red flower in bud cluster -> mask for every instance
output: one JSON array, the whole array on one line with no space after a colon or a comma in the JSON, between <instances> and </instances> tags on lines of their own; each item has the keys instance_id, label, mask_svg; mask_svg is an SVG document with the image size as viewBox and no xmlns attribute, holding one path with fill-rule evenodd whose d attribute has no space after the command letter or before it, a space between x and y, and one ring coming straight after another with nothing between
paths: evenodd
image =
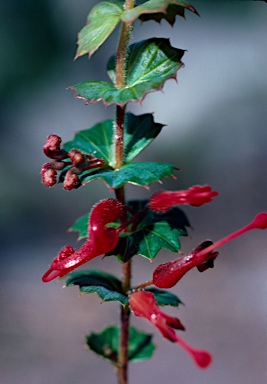
<instances>
[{"instance_id":1,"label":"red flower in bud cluster","mask_svg":"<svg viewBox=\"0 0 267 384\"><path fill-rule=\"evenodd\" d=\"M42 180L45 186L50 187L56 184L57 180L57 171L61 171L66 167L71 165L71 167L66 173L63 183L63 188L67 190L78 188L81 184L81 182L78 175L82 173L83 171L95 168L100 168L105 165L105 161L96 157L92 155L83 155L80 151L73 149L68 152L60 148L62 139L56 135L50 135L47 140L43 148L44 153L50 158L56 160L51 162L44 164L41 170ZM68 159L68 157L70 161L62 161L67 159Z\"/></svg>"},{"instance_id":2,"label":"red flower in bud cluster","mask_svg":"<svg viewBox=\"0 0 267 384\"><path fill-rule=\"evenodd\" d=\"M88 234L88 239L80 249L75 252L72 246L67 246L60 251L56 258L55 258L47 272L42 277L43 282L48 282L58 277L62 277L78 267L96 257L111 251L117 245L122 227L114 228L106 227L106 224L115 221L121 217L123 211L123 207L121 203L114 199L105 199L94 206L89 219Z\"/></svg>"},{"instance_id":3,"label":"red flower in bud cluster","mask_svg":"<svg viewBox=\"0 0 267 384\"><path fill-rule=\"evenodd\" d=\"M201 206L201 205L212 201L212 198L217 196L218 192L211 190L211 187L207 186L193 186L187 190L177 191L172 191L158 192L153 195L150 200L149 206L153 211L161 213L165 213L172 208L177 205L188 204L194 206Z\"/></svg>"},{"instance_id":4,"label":"red flower in bud cluster","mask_svg":"<svg viewBox=\"0 0 267 384\"><path fill-rule=\"evenodd\" d=\"M153 284L160 288L172 288L184 275L184 274L194 267L197 267L201 271L213 266L212 261L217 257L218 253L213 251L228 242L236 238L253 229L267 229L267 212L262 212L257 215L251 223L218 241L214 243L207 241L201 244L189 254L177 260L159 265L153 273Z\"/></svg>"},{"instance_id":5,"label":"red flower in bud cluster","mask_svg":"<svg viewBox=\"0 0 267 384\"><path fill-rule=\"evenodd\" d=\"M142 291L138 291L130 295L130 306L134 314L138 317L142 317L146 319L150 322L160 331L163 336L172 342L175 342L181 345L181 346L191 357L198 367L203 368L207 368L210 364L212 359L210 354L203 350L196 349L192 347L179 336L175 333L174 329L185 330L179 319L169 316L160 310L154 296L151 292Z\"/></svg>"}]
</instances>

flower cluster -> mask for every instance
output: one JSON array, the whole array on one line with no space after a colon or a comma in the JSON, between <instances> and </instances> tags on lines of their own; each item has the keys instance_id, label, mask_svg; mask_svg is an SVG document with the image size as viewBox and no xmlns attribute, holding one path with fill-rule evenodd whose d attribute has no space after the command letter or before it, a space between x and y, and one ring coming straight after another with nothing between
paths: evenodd
<instances>
[{"instance_id":1,"label":"flower cluster","mask_svg":"<svg viewBox=\"0 0 267 384\"><path fill-rule=\"evenodd\" d=\"M48 282L58 277L62 277L78 267L96 257L111 251L117 244L119 239L119 235L123 227L123 226L116 228L107 227L106 224L110 223L119 219L123 212L123 207L121 203L114 199L109 198L101 201L93 207L90 215L88 229L88 239L79 250L75 251L72 246L67 246L61 250L47 271L42 278L43 282Z\"/></svg>"},{"instance_id":2,"label":"flower cluster","mask_svg":"<svg viewBox=\"0 0 267 384\"><path fill-rule=\"evenodd\" d=\"M130 306L135 316L144 318L154 325L161 333L164 337L172 342L178 343L192 358L199 368L205 368L209 366L212 360L211 355L207 352L203 350L196 349L191 346L180 337L173 329L185 330L184 326L183 326L178 318L172 317L166 314L160 310L154 296L151 292L141 291L130 294Z\"/></svg>"},{"instance_id":3,"label":"flower cluster","mask_svg":"<svg viewBox=\"0 0 267 384\"><path fill-rule=\"evenodd\" d=\"M186 204L194 206L200 206L204 204L212 201L212 198L217 196L219 192L212 191L210 186L193 186L187 190L175 191L170 191L158 192L154 194L151 198L149 202L149 207L154 211L160 213L164 213L172 208L177 205L182 205Z\"/></svg>"},{"instance_id":4,"label":"flower cluster","mask_svg":"<svg viewBox=\"0 0 267 384\"><path fill-rule=\"evenodd\" d=\"M50 135L47 139L43 149L46 156L54 160L43 165L41 172L43 184L47 187L51 187L57 183L57 172L69 167L64 178L63 185L63 189L68 190L78 188L81 184L79 176L83 171L95 168L100 168L105 165L105 161L92 155L85 155L76 149L73 149L68 152L61 148L61 138L56 135Z\"/></svg>"},{"instance_id":5,"label":"flower cluster","mask_svg":"<svg viewBox=\"0 0 267 384\"><path fill-rule=\"evenodd\" d=\"M153 273L153 284L160 288L171 288L183 277L185 273L195 267L197 267L201 272L208 268L212 267L214 259L217 257L218 253L213 251L230 241L253 229L267 229L267 212L261 212L256 216L252 222L222 239L214 243L206 241L201 244L189 254L182 257L176 260L159 265Z\"/></svg>"}]
</instances>

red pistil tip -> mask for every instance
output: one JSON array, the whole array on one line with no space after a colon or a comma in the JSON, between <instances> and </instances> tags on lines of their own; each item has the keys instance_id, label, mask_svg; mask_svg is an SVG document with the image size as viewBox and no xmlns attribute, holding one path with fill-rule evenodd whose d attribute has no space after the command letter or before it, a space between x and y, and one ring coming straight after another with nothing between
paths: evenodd
<instances>
[{"instance_id":1,"label":"red pistil tip","mask_svg":"<svg viewBox=\"0 0 267 384\"><path fill-rule=\"evenodd\" d=\"M251 222L251 226L258 229L266 229L267 227L267 212L262 212L258 214L257 214L253 221Z\"/></svg>"}]
</instances>

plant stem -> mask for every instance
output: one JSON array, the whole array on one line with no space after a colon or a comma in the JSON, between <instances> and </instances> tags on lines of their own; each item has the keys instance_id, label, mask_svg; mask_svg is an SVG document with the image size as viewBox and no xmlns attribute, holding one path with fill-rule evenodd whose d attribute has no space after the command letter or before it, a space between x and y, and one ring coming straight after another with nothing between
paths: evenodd
<instances>
[{"instance_id":1,"label":"plant stem","mask_svg":"<svg viewBox=\"0 0 267 384\"><path fill-rule=\"evenodd\" d=\"M120 341L118 357L118 366L117 370L118 382L120 384L128 384L128 344L129 336L130 314L130 310L128 305L121 308L121 318ZM122 23L122 25L116 59L116 84L117 88L122 88L125 86L126 72L126 62L128 46L133 26L128 23ZM116 124L114 132L115 154L115 168L120 169L124 164L124 127L126 106L122 106L118 105L116 109ZM126 295L131 286L131 261L122 264L122 290ZM116 198L123 204L125 204L125 193L124 186L115 190ZM134 7L134 0L125 0L124 8L126 12ZM126 211L125 215L122 219L122 223L127 220Z\"/></svg>"}]
</instances>

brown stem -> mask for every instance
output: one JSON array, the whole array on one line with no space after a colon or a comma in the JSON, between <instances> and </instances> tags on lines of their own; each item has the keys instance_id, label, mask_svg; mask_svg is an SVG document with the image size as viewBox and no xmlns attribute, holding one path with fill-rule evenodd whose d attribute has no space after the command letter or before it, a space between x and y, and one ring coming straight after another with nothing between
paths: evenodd
<instances>
[{"instance_id":1,"label":"brown stem","mask_svg":"<svg viewBox=\"0 0 267 384\"><path fill-rule=\"evenodd\" d=\"M118 382L120 384L128 384L128 347L129 335L130 313L129 305L125 305L121 311L121 319L120 342L118 357L118 366L117 370ZM133 26L128 23L122 23L121 31L117 53L116 60L116 84L117 88L122 88L125 86L126 72L126 62L128 46ZM115 154L115 168L120 169L124 164L124 154L123 150L124 138L124 127L126 106L122 106L118 105L116 109L116 124L114 132ZM131 261L122 264L122 290L125 295L129 291L131 284ZM123 204L125 204L125 195L124 186L115 190L116 198ZM124 7L125 11L132 9L134 6L134 0L125 0ZM127 214L125 210L124 217L120 218L123 224L127 219Z\"/></svg>"}]
</instances>

